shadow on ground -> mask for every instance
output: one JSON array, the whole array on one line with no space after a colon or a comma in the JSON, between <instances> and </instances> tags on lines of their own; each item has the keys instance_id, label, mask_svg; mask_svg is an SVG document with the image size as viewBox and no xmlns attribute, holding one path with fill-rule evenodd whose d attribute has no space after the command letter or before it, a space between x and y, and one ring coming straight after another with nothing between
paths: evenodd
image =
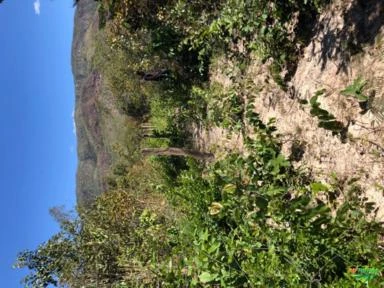
<instances>
[{"instance_id":1,"label":"shadow on ground","mask_svg":"<svg viewBox=\"0 0 384 288\"><path fill-rule=\"evenodd\" d=\"M345 8L343 19L344 23L343 28L335 27L333 17L336 17L336 12L330 12L331 14L318 24L317 31L327 31L320 39L321 49L321 55L320 59L322 71L326 67L328 60L335 59L339 59L338 69L338 73L341 71L347 74L347 68L352 56L362 51L364 46L373 44L376 36L384 24L384 0L354 0L349 6ZM314 44L312 50L312 56L316 55Z\"/></svg>"}]
</instances>

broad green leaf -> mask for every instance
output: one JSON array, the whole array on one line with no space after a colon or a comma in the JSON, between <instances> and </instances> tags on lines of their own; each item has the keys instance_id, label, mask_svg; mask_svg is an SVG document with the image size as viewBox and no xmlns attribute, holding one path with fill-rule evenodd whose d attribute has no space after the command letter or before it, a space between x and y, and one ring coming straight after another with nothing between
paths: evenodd
<instances>
[{"instance_id":1,"label":"broad green leaf","mask_svg":"<svg viewBox=\"0 0 384 288\"><path fill-rule=\"evenodd\" d=\"M211 274L208 272L204 272L199 275L199 280L203 283L208 283L215 280L217 278L218 274Z\"/></svg>"},{"instance_id":2,"label":"broad green leaf","mask_svg":"<svg viewBox=\"0 0 384 288\"><path fill-rule=\"evenodd\" d=\"M319 106L319 103L317 102L318 96L316 95L312 97L311 97L310 101L310 105L315 107Z\"/></svg>"},{"instance_id":3,"label":"broad green leaf","mask_svg":"<svg viewBox=\"0 0 384 288\"><path fill-rule=\"evenodd\" d=\"M223 188L223 192L230 194L233 194L236 190L236 185L232 184L226 184Z\"/></svg>"}]
</instances>

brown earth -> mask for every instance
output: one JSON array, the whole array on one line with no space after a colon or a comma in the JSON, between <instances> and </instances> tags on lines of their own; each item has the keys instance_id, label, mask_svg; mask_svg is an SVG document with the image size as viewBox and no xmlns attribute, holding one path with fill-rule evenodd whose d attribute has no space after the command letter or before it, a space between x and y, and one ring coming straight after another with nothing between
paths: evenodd
<instances>
[{"instance_id":1,"label":"brown earth","mask_svg":"<svg viewBox=\"0 0 384 288\"><path fill-rule=\"evenodd\" d=\"M257 112L264 121L275 118L278 131L282 136L284 154L294 160L294 166L307 169L319 180L329 183L335 176L342 181L356 178L370 200L376 202L378 209L377 218L384 221L384 89L382 84L384 79L384 2L380 0L361 1L355 0L336 1L323 12L314 28L314 35L308 45L304 50L296 71L289 85L288 92L284 92L270 77L268 63L263 64L255 59L244 76L254 84L254 89L247 91L249 97L245 101L253 101ZM194 132L197 147L204 150L215 152L219 157L228 150L243 151L242 137L236 135L228 136L228 132L217 127L206 129L196 126ZM310 106L301 104L299 100L309 100L320 89L326 89L325 95L319 97L320 106L335 116L338 121L342 122L345 129L343 137L333 134L329 131L318 127L318 120L310 114ZM373 106L363 115L356 99L344 96L339 93L359 77L368 82L363 92L373 98ZM211 81L218 82L226 88L232 84L224 70L231 65L227 59L220 59L211 72Z\"/></svg>"}]
</instances>

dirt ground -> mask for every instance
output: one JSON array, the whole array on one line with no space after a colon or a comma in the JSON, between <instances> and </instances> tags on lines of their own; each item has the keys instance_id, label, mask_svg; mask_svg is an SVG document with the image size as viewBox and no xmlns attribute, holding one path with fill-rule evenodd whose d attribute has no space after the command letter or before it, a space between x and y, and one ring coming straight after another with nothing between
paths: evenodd
<instances>
[{"instance_id":1,"label":"dirt ground","mask_svg":"<svg viewBox=\"0 0 384 288\"><path fill-rule=\"evenodd\" d=\"M256 111L265 122L272 117L276 118L276 126L283 142L283 153L292 159L295 166L307 169L319 180L326 183L336 175L338 179L345 180L357 178L368 199L377 203L377 219L384 221L384 78L384 1L380 0L361 1L353 0L337 0L321 14L314 29L314 35L309 44L304 50L296 71L289 84L289 88L286 93L270 79L267 67L268 63L262 64L255 60L245 75L259 88L256 97L252 97ZM215 153L218 157L231 150L243 151L242 137L217 127L206 129L195 126L194 131L197 148ZM325 88L325 93L318 98L321 107L333 115L344 126L343 135L332 135L331 131L318 127L318 119L310 114L310 104L299 104L311 98L315 92ZM355 98L345 96L339 93L359 77L367 83L363 90L364 95L370 96L371 106L364 112ZM211 81L219 82L225 87L231 83L220 69L212 73Z\"/></svg>"}]
</instances>

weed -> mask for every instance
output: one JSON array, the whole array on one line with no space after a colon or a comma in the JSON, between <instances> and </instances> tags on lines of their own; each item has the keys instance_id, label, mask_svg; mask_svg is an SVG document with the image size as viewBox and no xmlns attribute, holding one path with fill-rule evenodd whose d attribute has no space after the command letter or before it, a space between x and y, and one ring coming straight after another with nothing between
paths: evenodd
<instances>
[{"instance_id":1,"label":"weed","mask_svg":"<svg viewBox=\"0 0 384 288\"><path fill-rule=\"evenodd\" d=\"M375 92L373 89L369 95L366 94L366 89L368 82L359 77L353 81L353 83L340 92L342 95L351 97L355 98L358 102L361 109L361 114L365 114L369 110L377 119L380 122L384 121L384 97L375 97Z\"/></svg>"},{"instance_id":2,"label":"weed","mask_svg":"<svg viewBox=\"0 0 384 288\"><path fill-rule=\"evenodd\" d=\"M312 116L316 116L319 120L318 127L323 128L332 132L332 135L336 135L341 134L341 132L346 129L345 128L342 122L336 120L335 116L330 113L326 110L320 108L320 103L317 101L319 96L323 95L325 93L325 89L316 92L314 96L311 98L309 102L311 106L311 108L310 112Z\"/></svg>"},{"instance_id":3,"label":"weed","mask_svg":"<svg viewBox=\"0 0 384 288\"><path fill-rule=\"evenodd\" d=\"M358 100L358 102L367 102L369 99L369 97L364 94L363 91L367 84L367 81L364 80L360 77L359 77L355 79L352 84L348 86L343 90L340 93L345 96L349 96L354 98Z\"/></svg>"}]
</instances>

